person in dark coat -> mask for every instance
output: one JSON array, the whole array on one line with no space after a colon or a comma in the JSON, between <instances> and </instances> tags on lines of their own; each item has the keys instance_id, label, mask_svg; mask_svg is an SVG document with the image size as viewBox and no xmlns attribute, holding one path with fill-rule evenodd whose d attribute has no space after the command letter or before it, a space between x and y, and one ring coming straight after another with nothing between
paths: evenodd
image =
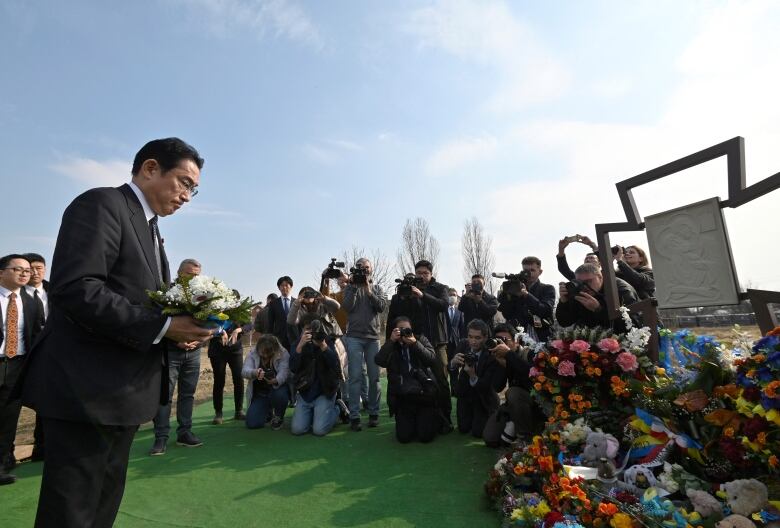
<instances>
[{"instance_id":1,"label":"person in dark coat","mask_svg":"<svg viewBox=\"0 0 780 528\"><path fill-rule=\"evenodd\" d=\"M624 280L635 289L637 295L640 300L646 299L654 296L655 290L654 274L649 265L648 259L644 250L637 246L634 245L623 248L618 246L617 251L614 255L617 266L616 277Z\"/></svg>"},{"instance_id":2,"label":"person in dark coat","mask_svg":"<svg viewBox=\"0 0 780 528\"><path fill-rule=\"evenodd\" d=\"M551 285L542 283L539 278L543 272L540 259L529 255L522 260L523 273L528 277L524 282L520 282L518 286L510 288L505 281L498 297L499 303L498 309L508 323L515 327L522 327L526 333L533 337L538 341L546 341L549 337L551 327L553 323L553 311L555 304L555 288Z\"/></svg>"}]
</instances>

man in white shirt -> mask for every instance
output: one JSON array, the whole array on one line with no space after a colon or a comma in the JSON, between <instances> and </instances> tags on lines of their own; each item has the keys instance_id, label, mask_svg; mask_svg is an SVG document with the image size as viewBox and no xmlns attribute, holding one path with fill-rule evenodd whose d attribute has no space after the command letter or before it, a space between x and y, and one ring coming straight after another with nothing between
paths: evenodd
<instances>
[{"instance_id":1,"label":"man in white shirt","mask_svg":"<svg viewBox=\"0 0 780 528\"><path fill-rule=\"evenodd\" d=\"M18 396L12 395L12 390L18 380L26 355L40 330L40 320L36 303L27 293L25 289L31 274L30 264L23 255L13 254L0 258L0 312L2 312L2 323L0 327L0 485L15 483L16 477L9 473L16 464L14 453L14 442L18 420L21 408L21 401Z\"/></svg>"},{"instance_id":2,"label":"man in white shirt","mask_svg":"<svg viewBox=\"0 0 780 528\"><path fill-rule=\"evenodd\" d=\"M46 272L46 262L43 256L35 253L28 253L23 256L30 262L31 272L30 278L28 283L25 287L28 294L34 298L38 308L40 324L43 326L49 314L49 308L48 295L49 283L45 280ZM34 441L33 450L30 459L32 461L43 461L44 457L44 436L42 423L40 417L36 414L34 433Z\"/></svg>"}]
</instances>

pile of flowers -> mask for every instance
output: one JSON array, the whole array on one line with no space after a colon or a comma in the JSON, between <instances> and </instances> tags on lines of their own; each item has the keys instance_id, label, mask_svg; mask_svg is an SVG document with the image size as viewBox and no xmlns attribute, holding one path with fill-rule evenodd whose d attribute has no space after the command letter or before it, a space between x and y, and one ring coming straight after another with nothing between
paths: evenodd
<instances>
[{"instance_id":1,"label":"pile of flowers","mask_svg":"<svg viewBox=\"0 0 780 528\"><path fill-rule=\"evenodd\" d=\"M666 356L660 368L652 365L645 353L647 342L643 329L630 328L627 334L615 335L597 330L570 328L556 335L547 346L538 347L530 374L534 384L533 396L548 418L544 431L527 445L519 445L501 458L491 472L484 488L502 514L503 525L542 528L638 528L643 527L688 528L710 527L733 510L725 494L717 490L725 483L738 479L754 478L768 485L770 498L779 498L780 448L780 327L752 344L741 337L730 350L711 337L694 335L689 332L667 333ZM578 467L588 434L612 432L622 447L613 465L602 461L597 468ZM750 515L758 527L780 519L780 512L767 505ZM709 511L693 498L696 493L709 499ZM608 425L599 421L605 412L611 413Z\"/></svg>"},{"instance_id":2,"label":"pile of flowers","mask_svg":"<svg viewBox=\"0 0 780 528\"><path fill-rule=\"evenodd\" d=\"M240 299L235 295L234 291L221 280L203 275L199 275L191 278L179 276L172 286L156 291L147 291L148 296L152 303L160 307L165 315L175 315L188 314L197 320L202 321L204 326L223 327L229 322L241 325L250 322L253 303L251 298Z\"/></svg>"}]
</instances>

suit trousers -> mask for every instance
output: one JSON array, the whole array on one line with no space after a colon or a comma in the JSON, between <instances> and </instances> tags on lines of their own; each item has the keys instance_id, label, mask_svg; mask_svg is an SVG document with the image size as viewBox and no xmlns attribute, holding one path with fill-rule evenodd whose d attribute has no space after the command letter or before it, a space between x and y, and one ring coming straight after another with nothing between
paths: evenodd
<instances>
[{"instance_id":1,"label":"suit trousers","mask_svg":"<svg viewBox=\"0 0 780 528\"><path fill-rule=\"evenodd\" d=\"M236 414L243 409L244 390L244 380L241 376L241 372L243 364L242 352L240 350L235 352L219 352L209 357L214 376L213 395L213 406L216 412L222 413L223 409L223 398L226 376L226 367L230 367L233 385L234 397L234 406Z\"/></svg>"},{"instance_id":2,"label":"suit trousers","mask_svg":"<svg viewBox=\"0 0 780 528\"><path fill-rule=\"evenodd\" d=\"M14 444L17 426L21 408L21 399L17 397L11 397L11 392L17 381L24 362L24 356L17 356L13 358L0 360L0 465L9 460L13 460Z\"/></svg>"},{"instance_id":3,"label":"suit trousers","mask_svg":"<svg viewBox=\"0 0 780 528\"><path fill-rule=\"evenodd\" d=\"M440 429L440 419L439 414L433 402L427 405L404 401L400 397L395 411L396 431L396 438L401 443L408 443L416 439L423 443L427 443L433 440Z\"/></svg>"},{"instance_id":4,"label":"suit trousers","mask_svg":"<svg viewBox=\"0 0 780 528\"><path fill-rule=\"evenodd\" d=\"M458 397L456 403L456 410L458 430L462 433L470 433L473 437L482 438L484 429L488 418L488 413L480 401L477 395Z\"/></svg>"},{"instance_id":5,"label":"suit trousers","mask_svg":"<svg viewBox=\"0 0 780 528\"><path fill-rule=\"evenodd\" d=\"M138 426L112 426L60 420L43 416L42 421L47 442L40 494L35 524L35 528L110 528L114 523L124 492L130 448Z\"/></svg>"}]
</instances>

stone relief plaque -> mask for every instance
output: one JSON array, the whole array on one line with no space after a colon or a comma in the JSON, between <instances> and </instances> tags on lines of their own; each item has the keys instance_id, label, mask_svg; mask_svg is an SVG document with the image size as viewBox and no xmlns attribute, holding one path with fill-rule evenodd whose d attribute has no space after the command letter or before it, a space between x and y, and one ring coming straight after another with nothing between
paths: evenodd
<instances>
[{"instance_id":1,"label":"stone relief plaque","mask_svg":"<svg viewBox=\"0 0 780 528\"><path fill-rule=\"evenodd\" d=\"M654 215L645 218L645 225L656 285L656 297L661 308L681 308L688 307L739 304L739 288L728 237L718 198L712 198L704 201Z\"/></svg>"}]
</instances>

